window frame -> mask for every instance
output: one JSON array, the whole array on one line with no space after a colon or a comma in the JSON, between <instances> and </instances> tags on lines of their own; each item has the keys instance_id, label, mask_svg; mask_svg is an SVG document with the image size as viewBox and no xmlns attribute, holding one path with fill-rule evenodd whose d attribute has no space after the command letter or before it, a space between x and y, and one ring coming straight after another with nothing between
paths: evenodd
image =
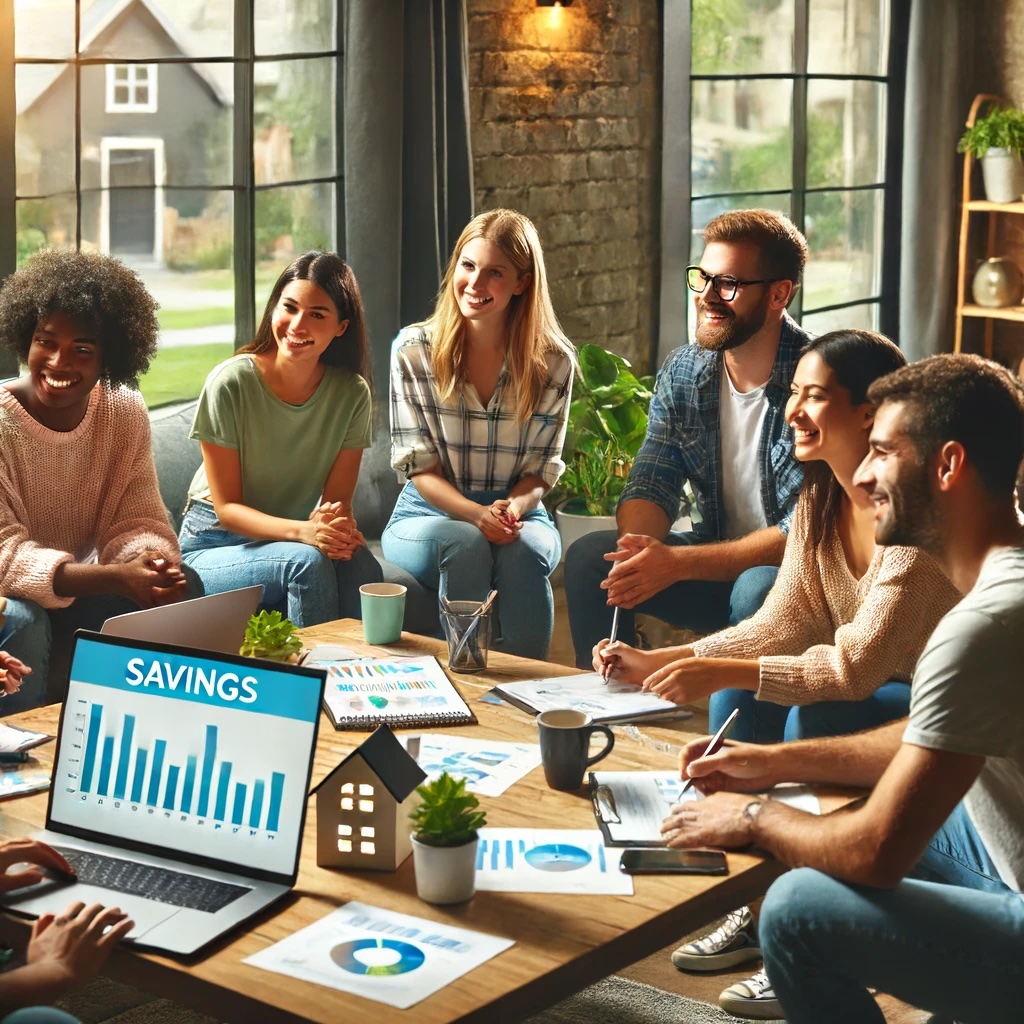
<instances>
[{"instance_id":1,"label":"window frame","mask_svg":"<svg viewBox=\"0 0 1024 1024\"><path fill-rule=\"evenodd\" d=\"M156 113L158 109L158 65L152 63L142 64L127 63L123 64L106 64L105 109L107 113ZM149 98L144 104L137 101L137 91L141 85L149 90ZM130 98L123 104L116 99L116 92L119 87L126 87ZM123 70L127 75L127 80L122 82L117 81L117 73ZM139 71L145 71L146 75L144 81L139 80Z\"/></svg>"}]
</instances>

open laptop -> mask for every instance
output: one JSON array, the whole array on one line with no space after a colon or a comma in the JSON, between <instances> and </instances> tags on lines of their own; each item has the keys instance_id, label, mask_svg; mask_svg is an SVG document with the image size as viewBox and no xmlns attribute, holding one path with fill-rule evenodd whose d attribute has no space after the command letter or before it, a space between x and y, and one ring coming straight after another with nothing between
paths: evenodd
<instances>
[{"instance_id":1,"label":"open laptop","mask_svg":"<svg viewBox=\"0 0 1024 1024\"><path fill-rule=\"evenodd\" d=\"M290 891L296 880L325 671L159 644L141 643L79 630L75 638L57 740L45 831L33 836L59 849L79 874L76 882L47 880L35 886L3 894L0 902L12 911L35 917L49 910L59 914L73 899L119 906L136 921L127 941L176 954L191 954Z\"/></svg>"},{"instance_id":2,"label":"open laptop","mask_svg":"<svg viewBox=\"0 0 1024 1024\"><path fill-rule=\"evenodd\" d=\"M262 595L262 585L256 585L189 600L128 613L108 618L100 629L103 634L150 642L165 643L236 655L243 640L249 618L256 610Z\"/></svg>"}]
</instances>

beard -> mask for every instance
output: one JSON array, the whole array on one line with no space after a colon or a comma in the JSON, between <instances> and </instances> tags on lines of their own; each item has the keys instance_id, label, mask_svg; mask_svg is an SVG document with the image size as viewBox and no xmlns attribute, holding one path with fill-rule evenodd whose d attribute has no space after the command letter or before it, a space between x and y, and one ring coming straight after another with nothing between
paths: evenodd
<instances>
[{"instance_id":1,"label":"beard","mask_svg":"<svg viewBox=\"0 0 1024 1024\"><path fill-rule=\"evenodd\" d=\"M700 347L708 351L723 352L739 347L751 339L765 325L767 318L768 306L767 297L750 312L742 316L737 314L726 306L702 303L698 307L698 320L695 332L695 339ZM726 319L710 325L704 317L704 310L711 308L717 314L723 315Z\"/></svg>"},{"instance_id":2,"label":"beard","mask_svg":"<svg viewBox=\"0 0 1024 1024\"><path fill-rule=\"evenodd\" d=\"M944 532L937 507L930 489L925 467L921 466L913 475L894 484L885 494L888 500L888 508L883 518L875 524L875 542L880 545L895 545L917 547L934 554L941 549L941 541Z\"/></svg>"}]
</instances>

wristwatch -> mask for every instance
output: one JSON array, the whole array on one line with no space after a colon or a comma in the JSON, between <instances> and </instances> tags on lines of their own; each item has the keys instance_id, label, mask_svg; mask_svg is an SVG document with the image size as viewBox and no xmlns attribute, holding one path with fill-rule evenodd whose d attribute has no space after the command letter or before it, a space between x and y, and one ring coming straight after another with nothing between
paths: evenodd
<instances>
[{"instance_id":1,"label":"wristwatch","mask_svg":"<svg viewBox=\"0 0 1024 1024\"><path fill-rule=\"evenodd\" d=\"M751 841L754 841L754 833L756 825L756 820L765 802L761 799L755 799L747 803L744 807L742 812L744 817L750 824Z\"/></svg>"}]
</instances>

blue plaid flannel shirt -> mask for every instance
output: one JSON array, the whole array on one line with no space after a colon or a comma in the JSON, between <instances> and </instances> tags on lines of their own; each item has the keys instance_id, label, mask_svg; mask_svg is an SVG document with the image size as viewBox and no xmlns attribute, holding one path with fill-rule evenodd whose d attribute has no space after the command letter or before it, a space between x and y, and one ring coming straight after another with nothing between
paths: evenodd
<instances>
[{"instance_id":1,"label":"blue plaid flannel shirt","mask_svg":"<svg viewBox=\"0 0 1024 1024\"><path fill-rule=\"evenodd\" d=\"M650 408L647 435L632 467L619 503L638 498L652 502L663 508L672 523L679 517L684 484L689 480L701 520L692 530L702 541L723 540L720 490L721 458L719 412L723 356L690 343L672 352L659 372ZM783 323L778 351L766 392L768 406L756 457L761 471L761 497L767 523L788 533L791 516L802 481L802 469L794 458L792 432L783 418L799 353L810 338L787 314Z\"/></svg>"}]
</instances>

